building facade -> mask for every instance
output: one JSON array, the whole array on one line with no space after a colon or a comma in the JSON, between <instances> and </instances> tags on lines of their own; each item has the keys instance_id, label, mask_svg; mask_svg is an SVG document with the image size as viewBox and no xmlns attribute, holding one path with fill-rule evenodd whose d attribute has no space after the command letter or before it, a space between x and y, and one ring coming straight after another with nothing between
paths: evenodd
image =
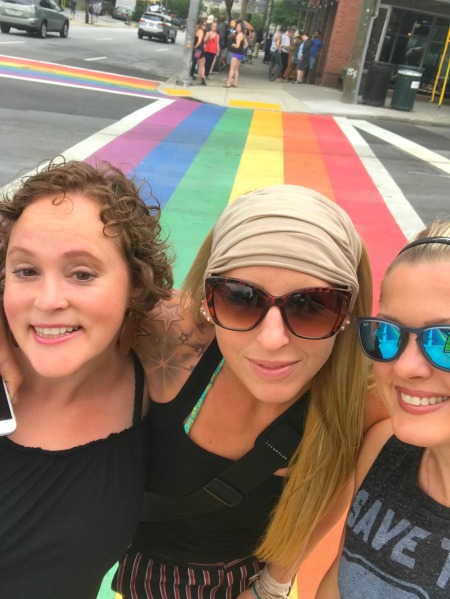
<instances>
[{"instance_id":1,"label":"building facade","mask_svg":"<svg viewBox=\"0 0 450 599\"><path fill-rule=\"evenodd\" d=\"M319 62L317 83L333 87L341 86L343 71L350 63L360 21L361 8L371 11L371 22L367 32L364 66L366 70L373 61L387 62L396 66L407 65L423 69L421 89L430 90L433 86L450 28L450 0L381 0L381 3L374 0L371 5L361 0L313 0L310 4L316 5L310 16L311 29L322 28L325 45Z\"/></svg>"}]
</instances>

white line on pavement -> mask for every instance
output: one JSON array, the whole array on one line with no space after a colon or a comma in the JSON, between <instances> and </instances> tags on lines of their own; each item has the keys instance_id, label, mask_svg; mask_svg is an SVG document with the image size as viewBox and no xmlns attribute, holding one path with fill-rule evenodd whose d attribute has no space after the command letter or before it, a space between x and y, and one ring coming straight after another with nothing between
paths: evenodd
<instances>
[{"instance_id":1,"label":"white line on pavement","mask_svg":"<svg viewBox=\"0 0 450 599\"><path fill-rule=\"evenodd\" d=\"M23 44L26 42L24 41L7 41L3 42L0 42L0 45Z\"/></svg>"},{"instance_id":2,"label":"white line on pavement","mask_svg":"<svg viewBox=\"0 0 450 599\"><path fill-rule=\"evenodd\" d=\"M389 210L400 228L408 240L424 228L424 223L408 201L399 187L381 162L375 155L365 140L355 128L356 124L363 125L367 121L362 121L350 120L344 117L334 117L336 121L352 145L368 173L384 200Z\"/></svg>"},{"instance_id":3,"label":"white line on pavement","mask_svg":"<svg viewBox=\"0 0 450 599\"><path fill-rule=\"evenodd\" d=\"M122 119L98 132L94 134L60 154L67 160L84 160L120 135L122 135L146 119L174 102L174 99L160 99L126 116ZM33 170L0 189L0 196L12 193L19 187L23 178L34 174L37 170ZM40 163L41 169L47 163Z\"/></svg>"},{"instance_id":4,"label":"white line on pavement","mask_svg":"<svg viewBox=\"0 0 450 599\"><path fill-rule=\"evenodd\" d=\"M450 175L450 160L404 137L386 130L367 121L351 120L351 123L356 127L393 145L399 149L415 157L428 163L432 166L443 171Z\"/></svg>"},{"instance_id":5,"label":"white line on pavement","mask_svg":"<svg viewBox=\"0 0 450 599\"><path fill-rule=\"evenodd\" d=\"M83 60L87 61L91 61L104 60L108 58L105 56L101 56L99 57L86 58Z\"/></svg>"},{"instance_id":6,"label":"white line on pavement","mask_svg":"<svg viewBox=\"0 0 450 599\"><path fill-rule=\"evenodd\" d=\"M82 85L78 83L66 83L58 81L48 81L33 77L27 77L26 79L22 76L0 73L0 77L22 81L30 82L30 81L43 84L60 86L100 92L137 97L146 98L150 100L157 97L149 95L149 93L142 93L130 92L118 89L117 90L104 88L100 88L93 86ZM103 70L101 74L106 74Z\"/></svg>"},{"instance_id":7,"label":"white line on pavement","mask_svg":"<svg viewBox=\"0 0 450 599\"><path fill-rule=\"evenodd\" d=\"M101 37L99 38L95 38L96 41L102 41L106 40L109 41L115 39L111 37Z\"/></svg>"},{"instance_id":8,"label":"white line on pavement","mask_svg":"<svg viewBox=\"0 0 450 599\"><path fill-rule=\"evenodd\" d=\"M157 49L156 52L164 52L168 51L168 48L165 48L161 49Z\"/></svg>"}]
</instances>

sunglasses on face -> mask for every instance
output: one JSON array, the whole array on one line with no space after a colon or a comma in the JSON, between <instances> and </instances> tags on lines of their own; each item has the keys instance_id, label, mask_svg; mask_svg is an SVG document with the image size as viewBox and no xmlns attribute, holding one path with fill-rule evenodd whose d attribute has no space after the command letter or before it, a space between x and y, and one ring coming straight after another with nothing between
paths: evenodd
<instances>
[{"instance_id":1,"label":"sunglasses on face","mask_svg":"<svg viewBox=\"0 0 450 599\"><path fill-rule=\"evenodd\" d=\"M352 295L349 290L336 288L314 288L300 289L279 297L273 296L252 284L237 279L224 277L208 277L205 282L206 300L210 314L215 324L225 329L243 332L252 330L262 321L271 307L276 306L280 311L284 322L291 333L300 338L315 340L323 339L333 336L338 331L348 314Z\"/></svg>"},{"instance_id":2,"label":"sunglasses on face","mask_svg":"<svg viewBox=\"0 0 450 599\"><path fill-rule=\"evenodd\" d=\"M450 325L439 325L414 328L406 327L392 321L380 318L356 318L355 323L357 327L360 343L365 354L374 361L386 362L395 360L401 355L407 346L410 334L416 335L416 341L424 357L432 366L445 371L450 371Z\"/></svg>"}]
</instances>

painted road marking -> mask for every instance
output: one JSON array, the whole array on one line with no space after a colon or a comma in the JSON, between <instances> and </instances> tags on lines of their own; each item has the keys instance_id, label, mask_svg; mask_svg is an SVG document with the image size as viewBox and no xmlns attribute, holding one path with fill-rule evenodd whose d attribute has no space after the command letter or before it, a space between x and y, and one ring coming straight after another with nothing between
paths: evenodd
<instances>
[{"instance_id":1,"label":"painted road marking","mask_svg":"<svg viewBox=\"0 0 450 599\"><path fill-rule=\"evenodd\" d=\"M432 166L443 171L450 175L450 160L433 151L430 150L404 137L386 130L367 121L351 120L351 123L356 127L391 144L401 150L415 157L428 163Z\"/></svg>"},{"instance_id":2,"label":"painted road marking","mask_svg":"<svg viewBox=\"0 0 450 599\"><path fill-rule=\"evenodd\" d=\"M26 42L24 41L7 41L3 42L0 42L0 45L4 45L19 44L23 44Z\"/></svg>"},{"instance_id":3,"label":"painted road marking","mask_svg":"<svg viewBox=\"0 0 450 599\"><path fill-rule=\"evenodd\" d=\"M186 172L179 175L180 181L163 211L161 221L164 232L170 233L170 241L176 251L176 260L174 266L175 285L180 286L203 240L220 215L230 199L236 175L246 143L253 113L248 110L234 109L226 109ZM253 187L259 186L258 179L253 181ZM170 168L175 169L177 165L173 164Z\"/></svg>"},{"instance_id":4,"label":"painted road marking","mask_svg":"<svg viewBox=\"0 0 450 599\"><path fill-rule=\"evenodd\" d=\"M127 133L131 129L137 127L140 123L154 114L172 104L173 100L160 99L134 112L120 120L61 153L67 160L87 160L91 155L101 151L102 148L112 140ZM0 195L10 193L20 185L23 177L29 176L36 172L36 169L33 170L0 189ZM46 163L41 163L42 168Z\"/></svg>"},{"instance_id":5,"label":"painted road marking","mask_svg":"<svg viewBox=\"0 0 450 599\"><path fill-rule=\"evenodd\" d=\"M355 149L359 157L382 196L387 206L398 225L408 240L423 229L425 225L417 213L408 201L395 181L364 139L355 128L355 121L347 119L343 117L335 117L335 119ZM357 121L359 129L367 130L363 126L365 122Z\"/></svg>"},{"instance_id":6,"label":"painted road marking","mask_svg":"<svg viewBox=\"0 0 450 599\"><path fill-rule=\"evenodd\" d=\"M281 105L273 103L266 103L253 101L249 101L232 99L228 104L232 107L241 107L257 109L277 110L281 111Z\"/></svg>"},{"instance_id":7,"label":"painted road marking","mask_svg":"<svg viewBox=\"0 0 450 599\"><path fill-rule=\"evenodd\" d=\"M27 80L53 82L57 84L66 84L74 87L77 82L78 87L88 89L119 90L123 92L147 95L153 94L161 82L134 77L123 76L113 73L76 67L70 67L59 64L0 55L0 68L1 76Z\"/></svg>"},{"instance_id":8,"label":"painted road marking","mask_svg":"<svg viewBox=\"0 0 450 599\"><path fill-rule=\"evenodd\" d=\"M178 96L187 96L192 97L192 92L186 89L170 88L163 87L163 91L164 93L169 95Z\"/></svg>"},{"instance_id":9,"label":"painted road marking","mask_svg":"<svg viewBox=\"0 0 450 599\"><path fill-rule=\"evenodd\" d=\"M99 57L85 58L84 60L88 62L93 61L104 60L108 58L105 56L101 56Z\"/></svg>"},{"instance_id":10,"label":"painted road marking","mask_svg":"<svg viewBox=\"0 0 450 599\"><path fill-rule=\"evenodd\" d=\"M235 199L242 194L254 189L274 185L280 185L284 183L283 144L283 133L281 112L254 111L248 134L247 140L231 194L231 200Z\"/></svg>"}]
</instances>

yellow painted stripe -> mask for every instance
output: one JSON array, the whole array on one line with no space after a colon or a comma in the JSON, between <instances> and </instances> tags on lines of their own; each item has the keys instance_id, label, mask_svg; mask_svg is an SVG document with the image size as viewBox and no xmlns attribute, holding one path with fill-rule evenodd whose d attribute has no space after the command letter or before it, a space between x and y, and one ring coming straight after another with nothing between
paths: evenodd
<instances>
[{"instance_id":1,"label":"yellow painted stripe","mask_svg":"<svg viewBox=\"0 0 450 599\"><path fill-rule=\"evenodd\" d=\"M281 106L280 104L249 101L232 99L229 103L230 106L235 107L243 107L257 109L281 110Z\"/></svg>"},{"instance_id":2,"label":"yellow painted stripe","mask_svg":"<svg viewBox=\"0 0 450 599\"><path fill-rule=\"evenodd\" d=\"M282 114L277 112L255 111L249 130L245 147L236 176L230 199L232 201L245 192L270 185L281 185L284 181L283 135L282 122Z\"/></svg>"},{"instance_id":3,"label":"yellow painted stripe","mask_svg":"<svg viewBox=\"0 0 450 599\"><path fill-rule=\"evenodd\" d=\"M173 88L164 88L166 87L162 88L163 93L176 96L192 96L192 92L189 91L189 90Z\"/></svg>"}]
</instances>

